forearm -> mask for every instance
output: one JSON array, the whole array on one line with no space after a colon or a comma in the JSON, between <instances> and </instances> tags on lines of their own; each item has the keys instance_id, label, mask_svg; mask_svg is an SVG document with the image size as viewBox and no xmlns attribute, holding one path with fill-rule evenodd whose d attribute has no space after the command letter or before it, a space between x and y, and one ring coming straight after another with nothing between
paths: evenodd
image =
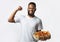
<instances>
[{"instance_id":1,"label":"forearm","mask_svg":"<svg viewBox=\"0 0 60 42\"><path fill-rule=\"evenodd\" d=\"M8 20L8 22L15 22L14 18L17 12L17 10L15 10L11 15Z\"/></svg>"},{"instance_id":2,"label":"forearm","mask_svg":"<svg viewBox=\"0 0 60 42\"><path fill-rule=\"evenodd\" d=\"M22 8L20 5L11 15L8 20L8 22L15 22L14 18L18 10L19 11L20 10L21 12Z\"/></svg>"}]
</instances>

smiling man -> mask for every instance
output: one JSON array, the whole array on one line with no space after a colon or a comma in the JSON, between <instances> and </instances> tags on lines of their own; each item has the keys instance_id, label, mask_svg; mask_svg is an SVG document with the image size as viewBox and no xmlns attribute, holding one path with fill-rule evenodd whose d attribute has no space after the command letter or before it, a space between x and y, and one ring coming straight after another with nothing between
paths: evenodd
<instances>
[{"instance_id":1,"label":"smiling man","mask_svg":"<svg viewBox=\"0 0 60 42\"><path fill-rule=\"evenodd\" d=\"M8 22L13 23L18 23L16 22L21 23L22 28L21 35L20 42L37 42L33 37L33 33L37 31L40 31L42 28L43 30L42 23L41 19L34 15L34 14L36 10L36 4L34 2L30 2L28 5L28 9L27 7L28 11L28 14L25 16L21 15L19 18L15 19L15 14L16 16L17 11L21 11L22 9L22 7L20 6L12 13L8 20Z\"/></svg>"}]
</instances>

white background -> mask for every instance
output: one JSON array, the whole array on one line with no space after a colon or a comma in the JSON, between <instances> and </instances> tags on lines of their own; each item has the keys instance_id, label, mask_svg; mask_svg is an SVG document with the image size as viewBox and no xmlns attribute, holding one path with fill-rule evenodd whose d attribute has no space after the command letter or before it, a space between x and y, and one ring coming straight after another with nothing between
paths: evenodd
<instances>
[{"instance_id":1,"label":"white background","mask_svg":"<svg viewBox=\"0 0 60 42\"><path fill-rule=\"evenodd\" d=\"M8 23L8 18L14 10L15 9L19 6L22 6L23 8L24 9L16 14L18 15L22 14L25 15L27 14L27 7L28 3L32 1L36 3L37 5L37 9L35 13L35 15L42 19L43 27L45 29L49 31L50 31L51 35L51 39L46 41L37 41L40 42L60 42L59 38L60 40L60 35L59 37L60 33L60 1L58 0L0 0L0 42L19 42L19 38L21 38L18 36L22 35L20 33L21 30L20 25L19 23L14 24L16 23ZM19 13L20 14L18 14L18 13Z\"/></svg>"}]
</instances>

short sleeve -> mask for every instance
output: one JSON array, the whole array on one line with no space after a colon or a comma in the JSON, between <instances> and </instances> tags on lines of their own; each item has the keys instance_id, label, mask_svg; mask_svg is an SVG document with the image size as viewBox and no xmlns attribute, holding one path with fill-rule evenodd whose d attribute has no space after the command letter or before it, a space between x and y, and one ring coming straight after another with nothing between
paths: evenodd
<instances>
[{"instance_id":1,"label":"short sleeve","mask_svg":"<svg viewBox=\"0 0 60 42\"><path fill-rule=\"evenodd\" d=\"M14 21L15 19L15 23L20 23L21 21L22 18L23 20L23 15L19 15L21 16L15 16Z\"/></svg>"},{"instance_id":2,"label":"short sleeve","mask_svg":"<svg viewBox=\"0 0 60 42\"><path fill-rule=\"evenodd\" d=\"M14 18L15 22L15 23L19 23L20 22L20 18Z\"/></svg>"},{"instance_id":3,"label":"short sleeve","mask_svg":"<svg viewBox=\"0 0 60 42\"><path fill-rule=\"evenodd\" d=\"M38 30L44 29L43 28L41 19L38 24Z\"/></svg>"}]
</instances>

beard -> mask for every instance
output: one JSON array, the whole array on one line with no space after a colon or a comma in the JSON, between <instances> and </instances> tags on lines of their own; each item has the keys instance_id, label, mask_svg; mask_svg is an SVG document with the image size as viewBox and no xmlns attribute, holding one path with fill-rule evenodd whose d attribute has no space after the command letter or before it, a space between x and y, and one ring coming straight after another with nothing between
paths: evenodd
<instances>
[{"instance_id":1,"label":"beard","mask_svg":"<svg viewBox=\"0 0 60 42\"><path fill-rule=\"evenodd\" d=\"M32 17L36 16L34 15L34 11L33 13L29 13L29 12L28 10L28 15Z\"/></svg>"}]
</instances>

